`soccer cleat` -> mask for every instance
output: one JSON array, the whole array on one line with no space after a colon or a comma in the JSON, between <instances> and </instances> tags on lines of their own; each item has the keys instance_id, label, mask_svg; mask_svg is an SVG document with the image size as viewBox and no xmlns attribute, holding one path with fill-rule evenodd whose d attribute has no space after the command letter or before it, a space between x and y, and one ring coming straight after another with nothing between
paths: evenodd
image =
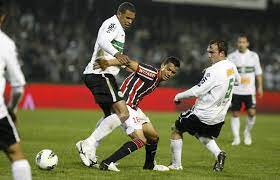
<instances>
[{"instance_id":1,"label":"soccer cleat","mask_svg":"<svg viewBox=\"0 0 280 180\"><path fill-rule=\"evenodd\" d=\"M161 165L155 165L153 169L155 171L169 171L169 168L167 166Z\"/></svg>"},{"instance_id":2,"label":"soccer cleat","mask_svg":"<svg viewBox=\"0 0 280 180\"><path fill-rule=\"evenodd\" d=\"M120 171L116 166L117 164L113 162L112 162L108 164L104 161L102 161L99 166L100 170L106 170L118 172Z\"/></svg>"},{"instance_id":3,"label":"soccer cleat","mask_svg":"<svg viewBox=\"0 0 280 180\"><path fill-rule=\"evenodd\" d=\"M221 171L223 170L226 157L226 152L222 151L221 151L218 156L213 168L214 171L217 172Z\"/></svg>"},{"instance_id":4,"label":"soccer cleat","mask_svg":"<svg viewBox=\"0 0 280 180\"><path fill-rule=\"evenodd\" d=\"M96 156L91 155L93 154L88 153L89 149L90 148L87 148L84 144L83 145L84 141L80 141L76 143L76 147L78 151L80 158L83 164L88 167L92 167L99 168L99 165L98 165Z\"/></svg>"},{"instance_id":5,"label":"soccer cleat","mask_svg":"<svg viewBox=\"0 0 280 180\"><path fill-rule=\"evenodd\" d=\"M235 146L240 144L240 138L238 137L239 138L234 138L233 143L232 141L232 146Z\"/></svg>"},{"instance_id":6,"label":"soccer cleat","mask_svg":"<svg viewBox=\"0 0 280 180\"><path fill-rule=\"evenodd\" d=\"M167 167L171 170L183 170L183 168L180 164L180 166L176 166L173 164L172 164Z\"/></svg>"},{"instance_id":7,"label":"soccer cleat","mask_svg":"<svg viewBox=\"0 0 280 180\"><path fill-rule=\"evenodd\" d=\"M249 131L245 130L244 133L244 144L247 145L251 145L252 143L251 135Z\"/></svg>"}]
</instances>

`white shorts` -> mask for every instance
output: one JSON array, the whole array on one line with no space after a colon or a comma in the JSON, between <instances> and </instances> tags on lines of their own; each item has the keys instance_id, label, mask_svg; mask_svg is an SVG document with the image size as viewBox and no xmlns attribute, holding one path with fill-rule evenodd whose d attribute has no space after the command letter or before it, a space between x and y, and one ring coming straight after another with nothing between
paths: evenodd
<instances>
[{"instance_id":1,"label":"white shorts","mask_svg":"<svg viewBox=\"0 0 280 180\"><path fill-rule=\"evenodd\" d=\"M129 111L129 119L124 122L121 126L123 129L128 135L134 132L135 130L142 129L142 125L145 123L149 123L150 121L150 119L144 114L140 108L137 108L137 110L133 109L129 106L127 104L127 107Z\"/></svg>"}]
</instances>

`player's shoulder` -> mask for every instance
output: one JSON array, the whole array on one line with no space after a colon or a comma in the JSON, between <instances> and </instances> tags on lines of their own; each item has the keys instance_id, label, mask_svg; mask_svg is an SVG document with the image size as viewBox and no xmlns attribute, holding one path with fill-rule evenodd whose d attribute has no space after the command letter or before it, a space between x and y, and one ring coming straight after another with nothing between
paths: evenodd
<instances>
[{"instance_id":1,"label":"player's shoulder","mask_svg":"<svg viewBox=\"0 0 280 180\"><path fill-rule=\"evenodd\" d=\"M233 60L236 56L237 58L238 54L237 50L234 51L228 54L227 58L230 60Z\"/></svg>"},{"instance_id":2,"label":"player's shoulder","mask_svg":"<svg viewBox=\"0 0 280 180\"><path fill-rule=\"evenodd\" d=\"M120 22L119 24L118 19L116 15L113 16L107 19L103 22L102 26L106 28L107 31L115 31L115 30L120 28Z\"/></svg>"},{"instance_id":3,"label":"player's shoulder","mask_svg":"<svg viewBox=\"0 0 280 180\"><path fill-rule=\"evenodd\" d=\"M15 42L5 33L2 31L0 31L0 43L1 49L4 49L15 50L16 48Z\"/></svg>"},{"instance_id":4,"label":"player's shoulder","mask_svg":"<svg viewBox=\"0 0 280 180\"><path fill-rule=\"evenodd\" d=\"M248 51L250 57L254 58L258 58L259 56L257 52L250 50L249 49L249 53Z\"/></svg>"}]
</instances>

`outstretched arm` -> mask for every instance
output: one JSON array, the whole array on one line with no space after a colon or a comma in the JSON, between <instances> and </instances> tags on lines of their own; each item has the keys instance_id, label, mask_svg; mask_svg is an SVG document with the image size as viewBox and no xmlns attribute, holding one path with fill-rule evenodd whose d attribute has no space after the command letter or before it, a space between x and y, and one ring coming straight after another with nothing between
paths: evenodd
<instances>
[{"instance_id":1,"label":"outstretched arm","mask_svg":"<svg viewBox=\"0 0 280 180\"><path fill-rule=\"evenodd\" d=\"M105 60L106 59L100 59L95 61L97 62L95 64L94 62L93 69L97 69L100 68L104 70L108 67L111 66L121 66L125 64L121 63L118 59ZM129 63L125 65L126 67L135 72L135 70L136 72L139 64L137 61L133 60L129 60Z\"/></svg>"}]
</instances>

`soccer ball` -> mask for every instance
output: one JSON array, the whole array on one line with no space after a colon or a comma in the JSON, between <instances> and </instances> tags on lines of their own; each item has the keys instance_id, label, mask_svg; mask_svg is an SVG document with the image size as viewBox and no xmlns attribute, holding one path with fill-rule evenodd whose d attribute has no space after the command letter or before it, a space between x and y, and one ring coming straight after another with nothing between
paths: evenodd
<instances>
[{"instance_id":1,"label":"soccer ball","mask_svg":"<svg viewBox=\"0 0 280 180\"><path fill-rule=\"evenodd\" d=\"M45 149L41 150L36 156L36 160L35 158L36 164L40 169L47 170L51 170L57 165L58 161L58 156L51 150L48 149Z\"/></svg>"}]
</instances>

